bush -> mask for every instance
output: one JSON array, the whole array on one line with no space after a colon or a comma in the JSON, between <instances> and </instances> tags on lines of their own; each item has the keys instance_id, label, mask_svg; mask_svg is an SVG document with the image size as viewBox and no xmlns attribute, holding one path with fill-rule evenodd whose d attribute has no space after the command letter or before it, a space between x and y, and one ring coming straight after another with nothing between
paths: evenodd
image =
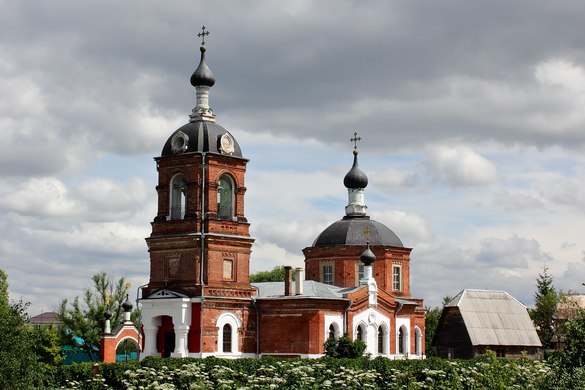
<instances>
[{"instance_id":1,"label":"bush","mask_svg":"<svg viewBox=\"0 0 585 390\"><path fill-rule=\"evenodd\" d=\"M366 344L361 340L351 340L346 332L343 336L337 339L335 338L330 338L326 341L324 345L325 349L325 355L329 357L338 358L357 358L362 356L366 348Z\"/></svg>"}]
</instances>

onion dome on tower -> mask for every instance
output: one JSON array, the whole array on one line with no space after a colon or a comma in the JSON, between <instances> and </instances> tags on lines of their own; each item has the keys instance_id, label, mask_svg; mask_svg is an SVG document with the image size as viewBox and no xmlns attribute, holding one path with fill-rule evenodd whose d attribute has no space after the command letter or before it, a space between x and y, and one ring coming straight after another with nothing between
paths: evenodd
<instances>
[{"instance_id":1,"label":"onion dome on tower","mask_svg":"<svg viewBox=\"0 0 585 390\"><path fill-rule=\"evenodd\" d=\"M375 255L374 254L371 250L369 241L367 241L367 247L364 251L360 256L360 259L362 263L366 266L370 266L374 263L375 259Z\"/></svg>"},{"instance_id":2,"label":"onion dome on tower","mask_svg":"<svg viewBox=\"0 0 585 390\"><path fill-rule=\"evenodd\" d=\"M196 105L189 116L189 122L178 129L171 135L164 145L161 156L167 156L185 153L209 152L239 157L243 156L239 145L231 133L221 126L215 123L215 116L209 105L209 90L215 83L214 75L206 63L205 56L206 50L204 37L210 33L203 28L203 32L198 34L202 38L200 62L190 79L191 84L196 88Z\"/></svg>"},{"instance_id":3,"label":"onion dome on tower","mask_svg":"<svg viewBox=\"0 0 585 390\"><path fill-rule=\"evenodd\" d=\"M325 229L316 239L313 244L313 247L322 247L336 245L362 245L367 241L374 246L380 245L385 246L403 247L403 244L396 234L382 223L372 220L366 215L367 207L365 203L364 190L368 183L368 179L365 173L359 168L357 142L361 140L354 132L354 137L350 139L354 144L353 156L354 156L353 164L351 168L344 178L344 184L348 191L348 203L345 208L346 214L342 219L334 223Z\"/></svg>"}]
</instances>

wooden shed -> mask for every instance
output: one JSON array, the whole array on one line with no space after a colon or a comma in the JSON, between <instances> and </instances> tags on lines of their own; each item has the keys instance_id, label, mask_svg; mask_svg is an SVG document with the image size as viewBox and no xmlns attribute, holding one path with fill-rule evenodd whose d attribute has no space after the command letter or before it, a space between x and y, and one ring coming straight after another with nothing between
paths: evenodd
<instances>
[{"instance_id":1,"label":"wooden shed","mask_svg":"<svg viewBox=\"0 0 585 390\"><path fill-rule=\"evenodd\" d=\"M471 358L483 354L488 350L495 351L498 357L517 358L524 356L530 358L542 358L543 352L541 343L525 306L505 291L481 290L466 289L462 291L444 307L433 342L437 349L438 355L445 358Z\"/></svg>"}]
</instances>

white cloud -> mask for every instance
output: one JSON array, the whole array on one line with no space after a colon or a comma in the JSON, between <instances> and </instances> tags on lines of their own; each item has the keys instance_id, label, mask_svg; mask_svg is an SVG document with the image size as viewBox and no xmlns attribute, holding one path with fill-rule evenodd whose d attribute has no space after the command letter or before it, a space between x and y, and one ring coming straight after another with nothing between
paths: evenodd
<instances>
[{"instance_id":1,"label":"white cloud","mask_svg":"<svg viewBox=\"0 0 585 390\"><path fill-rule=\"evenodd\" d=\"M526 268L532 263L542 264L550 261L554 258L549 253L543 252L538 241L516 236L505 239L491 237L481 240L479 251L475 258L480 262L490 266L503 268L512 271L519 268L521 269Z\"/></svg>"},{"instance_id":2,"label":"white cloud","mask_svg":"<svg viewBox=\"0 0 585 390\"><path fill-rule=\"evenodd\" d=\"M460 145L445 145L431 148L429 154L428 158L425 164L429 172L435 179L454 187L460 187L488 185L495 182L497 178L497 170L495 165L490 161L476 152L471 147Z\"/></svg>"}]
</instances>

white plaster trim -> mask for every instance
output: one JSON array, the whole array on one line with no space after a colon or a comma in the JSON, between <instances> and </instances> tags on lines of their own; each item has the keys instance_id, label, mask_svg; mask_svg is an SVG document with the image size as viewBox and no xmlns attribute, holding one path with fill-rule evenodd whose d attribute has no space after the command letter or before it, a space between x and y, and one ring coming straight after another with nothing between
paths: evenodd
<instances>
[{"instance_id":1,"label":"white plaster trim","mask_svg":"<svg viewBox=\"0 0 585 390\"><path fill-rule=\"evenodd\" d=\"M329 337L329 327L333 324L335 328L335 338L340 338L343 334L343 316L340 314L326 314L324 317L324 335L325 335L324 339L327 340Z\"/></svg>"},{"instance_id":2,"label":"white plaster trim","mask_svg":"<svg viewBox=\"0 0 585 390\"><path fill-rule=\"evenodd\" d=\"M218 318L216 324L218 328L218 342L217 346L218 350L218 355L224 356L228 357L232 355L239 355L239 341L240 341L238 336L240 327L242 326L242 321L234 313L230 312L223 312ZM228 323L231 327L231 335L232 351L224 353L223 350L223 327Z\"/></svg>"}]
</instances>

